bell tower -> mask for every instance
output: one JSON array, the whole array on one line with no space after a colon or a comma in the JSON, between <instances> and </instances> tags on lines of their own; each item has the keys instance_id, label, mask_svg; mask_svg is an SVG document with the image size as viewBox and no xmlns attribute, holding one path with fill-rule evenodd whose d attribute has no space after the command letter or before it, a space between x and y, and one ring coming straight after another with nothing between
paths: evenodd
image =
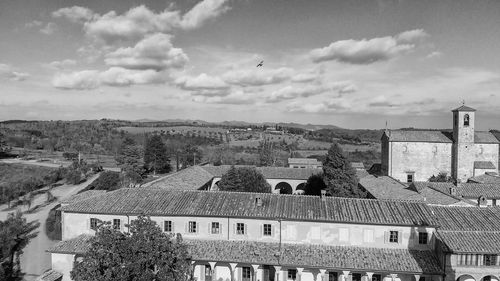
<instances>
[{"instance_id":1,"label":"bell tower","mask_svg":"<svg viewBox=\"0 0 500 281\"><path fill-rule=\"evenodd\" d=\"M453 116L453 134L452 157L452 177L459 182L466 182L468 178L473 177L474 165L474 160L475 156L474 152L475 118L475 113L476 109L463 105L456 109L452 110Z\"/></svg>"}]
</instances>

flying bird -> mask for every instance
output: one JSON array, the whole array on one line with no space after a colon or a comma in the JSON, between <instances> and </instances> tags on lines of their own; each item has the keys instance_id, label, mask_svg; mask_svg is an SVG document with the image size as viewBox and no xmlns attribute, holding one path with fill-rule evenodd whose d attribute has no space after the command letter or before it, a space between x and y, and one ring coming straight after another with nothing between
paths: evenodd
<instances>
[{"instance_id":1,"label":"flying bird","mask_svg":"<svg viewBox=\"0 0 500 281\"><path fill-rule=\"evenodd\" d=\"M261 61L256 67L262 67L263 66L263 62L265 61Z\"/></svg>"}]
</instances>

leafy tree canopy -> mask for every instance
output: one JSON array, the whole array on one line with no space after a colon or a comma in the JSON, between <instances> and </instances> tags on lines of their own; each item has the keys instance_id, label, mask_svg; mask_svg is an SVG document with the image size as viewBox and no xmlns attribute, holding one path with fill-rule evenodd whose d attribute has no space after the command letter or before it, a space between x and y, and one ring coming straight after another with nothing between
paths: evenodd
<instances>
[{"instance_id":1,"label":"leafy tree canopy","mask_svg":"<svg viewBox=\"0 0 500 281\"><path fill-rule=\"evenodd\" d=\"M95 280L112 281L125 281L129 280L140 281L148 281L152 280L165 281L177 280L182 281L191 280L191 268L189 255L180 235L175 238L170 234L164 233L149 217L139 216L138 219L132 221L130 227L130 233L124 233L113 229L109 223L101 225L98 229L95 236L90 239L91 246L82 261L75 261L71 277L74 281L91 281Z\"/></svg>"},{"instance_id":2,"label":"leafy tree canopy","mask_svg":"<svg viewBox=\"0 0 500 281\"><path fill-rule=\"evenodd\" d=\"M146 167L149 172L153 172L154 174L159 173L168 173L171 169L169 156L168 158L167 154L167 150L165 145L160 135L155 134L148 138L145 145L144 158L144 162Z\"/></svg>"},{"instance_id":3,"label":"leafy tree canopy","mask_svg":"<svg viewBox=\"0 0 500 281\"><path fill-rule=\"evenodd\" d=\"M336 142L330 148L323 163L323 169L324 179L327 186L327 193L333 196L342 197L354 197L365 198L366 194L358 185L358 179L355 171L340 147Z\"/></svg>"},{"instance_id":4,"label":"leafy tree canopy","mask_svg":"<svg viewBox=\"0 0 500 281\"><path fill-rule=\"evenodd\" d=\"M117 172L109 171L105 171L100 174L98 178L87 187L86 190L106 190L111 191L120 188L120 174Z\"/></svg>"},{"instance_id":5,"label":"leafy tree canopy","mask_svg":"<svg viewBox=\"0 0 500 281\"><path fill-rule=\"evenodd\" d=\"M310 195L321 196L321 190L325 190L328 188L327 187L323 179L323 174L312 174L308 179L305 185L304 190L304 195Z\"/></svg>"},{"instance_id":6,"label":"leafy tree canopy","mask_svg":"<svg viewBox=\"0 0 500 281\"><path fill-rule=\"evenodd\" d=\"M143 159L144 155L142 147L136 144L134 140L130 138L126 138L123 142L119 150L119 155L117 155L116 160L118 165L123 171L125 176L131 184L133 184L141 182L145 171L144 168L144 163Z\"/></svg>"},{"instance_id":7,"label":"leafy tree canopy","mask_svg":"<svg viewBox=\"0 0 500 281\"><path fill-rule=\"evenodd\" d=\"M0 221L0 280L19 280L22 276L20 269L19 258L22 253L24 248L26 247L30 240L36 237L38 233L34 231L41 225L37 222L27 222L20 212L9 214L7 220L4 221Z\"/></svg>"},{"instance_id":8,"label":"leafy tree canopy","mask_svg":"<svg viewBox=\"0 0 500 281\"><path fill-rule=\"evenodd\" d=\"M448 176L446 172L440 172L437 177L434 175L430 177L428 181L431 182L453 182L453 179L449 176Z\"/></svg>"},{"instance_id":9,"label":"leafy tree canopy","mask_svg":"<svg viewBox=\"0 0 500 281\"><path fill-rule=\"evenodd\" d=\"M223 191L246 192L271 193L271 186L267 182L263 175L254 168L252 167L236 167L232 166L225 175L224 174L218 184L219 189Z\"/></svg>"}]
</instances>

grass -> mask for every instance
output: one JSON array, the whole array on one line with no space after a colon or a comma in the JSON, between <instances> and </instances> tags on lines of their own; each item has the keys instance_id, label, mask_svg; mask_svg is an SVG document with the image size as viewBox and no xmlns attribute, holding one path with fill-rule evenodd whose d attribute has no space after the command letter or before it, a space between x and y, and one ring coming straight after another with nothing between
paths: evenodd
<instances>
[{"instance_id":1,"label":"grass","mask_svg":"<svg viewBox=\"0 0 500 281\"><path fill-rule=\"evenodd\" d=\"M57 170L57 168L48 167L32 165L12 164L0 163L0 184L8 184L18 182L26 179L32 177L42 179L51 172Z\"/></svg>"}]
</instances>

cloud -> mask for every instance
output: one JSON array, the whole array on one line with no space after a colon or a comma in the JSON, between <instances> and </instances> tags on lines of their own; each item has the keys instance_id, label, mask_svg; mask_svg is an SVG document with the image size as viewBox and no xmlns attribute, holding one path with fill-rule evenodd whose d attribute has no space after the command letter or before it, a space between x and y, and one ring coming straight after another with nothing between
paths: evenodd
<instances>
[{"instance_id":1,"label":"cloud","mask_svg":"<svg viewBox=\"0 0 500 281\"><path fill-rule=\"evenodd\" d=\"M414 50L419 42L429 35L421 29L417 29L403 32L395 36L389 36L370 39L355 40L353 39L336 41L326 47L322 48L313 49L309 54L313 62L319 63L320 62L333 60L346 63L355 64L368 64L380 61L385 61Z\"/></svg>"},{"instance_id":2,"label":"cloud","mask_svg":"<svg viewBox=\"0 0 500 281\"><path fill-rule=\"evenodd\" d=\"M113 66L117 66L130 69L147 69L162 70L168 68L182 68L188 61L187 55L179 48L174 48L171 42L171 35L159 33L148 36L138 43L133 47L120 48L106 55L105 62L108 65Z\"/></svg>"},{"instance_id":3,"label":"cloud","mask_svg":"<svg viewBox=\"0 0 500 281\"><path fill-rule=\"evenodd\" d=\"M75 23L88 21L92 19L94 15L95 15L93 11L87 8L79 6L74 6L72 7L68 7L62 8L52 13L52 16L56 18L65 18Z\"/></svg>"},{"instance_id":4,"label":"cloud","mask_svg":"<svg viewBox=\"0 0 500 281\"><path fill-rule=\"evenodd\" d=\"M224 74L223 78L227 83L236 85L245 86L259 86L263 85L276 84L289 80L292 75L293 70L289 68L282 67L277 69L268 69L256 68L248 70L242 70L230 71Z\"/></svg>"},{"instance_id":5,"label":"cloud","mask_svg":"<svg viewBox=\"0 0 500 281\"><path fill-rule=\"evenodd\" d=\"M425 57L428 58L438 58L442 56L443 55L442 52L436 51L434 51L432 52Z\"/></svg>"},{"instance_id":6,"label":"cloud","mask_svg":"<svg viewBox=\"0 0 500 281\"><path fill-rule=\"evenodd\" d=\"M294 99L300 97L307 97L320 94L331 89L323 85L309 85L311 86L301 87L287 86L271 93L271 95L266 100L267 102L272 103L280 102L284 100Z\"/></svg>"},{"instance_id":7,"label":"cloud","mask_svg":"<svg viewBox=\"0 0 500 281\"><path fill-rule=\"evenodd\" d=\"M137 84L158 84L163 83L167 80L167 76L164 73L155 71L150 69L146 70L133 70L117 67L112 67L107 70L102 72L95 70L86 70L69 73L59 73L54 76L52 80L52 85L57 88L67 90L84 90L95 89L102 85L121 87Z\"/></svg>"},{"instance_id":8,"label":"cloud","mask_svg":"<svg viewBox=\"0 0 500 281\"><path fill-rule=\"evenodd\" d=\"M25 24L25 27L29 28L38 27L44 24L43 23L43 22L36 20L33 21Z\"/></svg>"},{"instance_id":9,"label":"cloud","mask_svg":"<svg viewBox=\"0 0 500 281\"><path fill-rule=\"evenodd\" d=\"M44 34L49 35L53 34L57 29L57 27L55 23L49 22L44 28L40 29L40 32Z\"/></svg>"},{"instance_id":10,"label":"cloud","mask_svg":"<svg viewBox=\"0 0 500 281\"><path fill-rule=\"evenodd\" d=\"M255 103L255 96L243 90L238 89L238 90L231 91L228 95L222 96L194 96L193 101L201 103L223 104L238 105L246 105Z\"/></svg>"},{"instance_id":11,"label":"cloud","mask_svg":"<svg viewBox=\"0 0 500 281\"><path fill-rule=\"evenodd\" d=\"M66 59L65 60L59 61L54 61L47 64L42 65L47 68L59 70L66 69L68 68L76 65L76 60Z\"/></svg>"},{"instance_id":12,"label":"cloud","mask_svg":"<svg viewBox=\"0 0 500 281\"><path fill-rule=\"evenodd\" d=\"M228 1L226 0L204 0L195 5L194 7L183 16L180 24L182 29L194 29L199 27L205 22L211 19L215 18L228 11L230 8L226 5Z\"/></svg>"},{"instance_id":13,"label":"cloud","mask_svg":"<svg viewBox=\"0 0 500 281\"><path fill-rule=\"evenodd\" d=\"M16 81L23 81L27 79L30 75L27 73L14 71L12 67L9 65L0 63L0 78L5 78Z\"/></svg>"},{"instance_id":14,"label":"cloud","mask_svg":"<svg viewBox=\"0 0 500 281\"><path fill-rule=\"evenodd\" d=\"M293 102L287 105L286 110L287 112L302 113L306 113L321 114L328 113L326 114L335 113L349 111L353 108L352 103L348 100L343 99L339 98L340 99L335 99L321 102L317 103L307 103Z\"/></svg>"},{"instance_id":15,"label":"cloud","mask_svg":"<svg viewBox=\"0 0 500 281\"><path fill-rule=\"evenodd\" d=\"M216 77L210 76L204 73L194 77L190 76L184 76L180 77L175 80L175 84L182 88L182 89L199 91L200 90L216 90L225 89L229 88L229 85L223 81L220 77Z\"/></svg>"}]
</instances>

